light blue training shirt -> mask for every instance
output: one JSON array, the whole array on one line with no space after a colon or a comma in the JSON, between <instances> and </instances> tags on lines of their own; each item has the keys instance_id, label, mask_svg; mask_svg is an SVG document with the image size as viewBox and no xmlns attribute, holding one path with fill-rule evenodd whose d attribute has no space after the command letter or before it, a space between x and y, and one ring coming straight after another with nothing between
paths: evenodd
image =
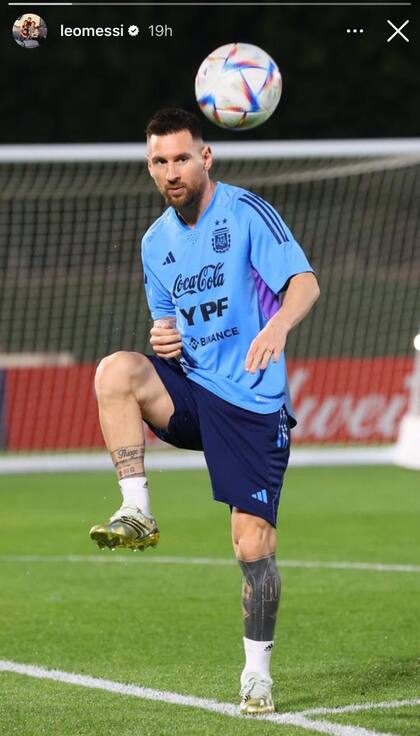
<instances>
[{"instance_id":1,"label":"light blue training shirt","mask_svg":"<svg viewBox=\"0 0 420 736\"><path fill-rule=\"evenodd\" d=\"M181 365L188 378L230 403L257 413L273 413L285 403L288 415L293 416L288 386L284 352L277 363L270 362L266 370L258 370L254 375L245 371L244 364L251 342L279 308L279 293L287 287L289 279L296 274L313 271L303 251L280 216L270 204L256 194L238 187L218 182L211 201L193 228L186 225L173 207L169 207L151 226L143 236L141 251L147 300L154 320L169 316L176 317L177 328L182 337Z\"/></svg>"}]
</instances>

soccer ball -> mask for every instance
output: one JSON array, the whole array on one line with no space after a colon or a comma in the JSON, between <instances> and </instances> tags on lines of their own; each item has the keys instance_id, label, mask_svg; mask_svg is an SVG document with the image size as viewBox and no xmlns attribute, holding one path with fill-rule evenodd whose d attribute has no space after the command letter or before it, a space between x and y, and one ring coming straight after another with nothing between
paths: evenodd
<instances>
[{"instance_id":1,"label":"soccer ball","mask_svg":"<svg viewBox=\"0 0 420 736\"><path fill-rule=\"evenodd\" d=\"M244 43L232 43L217 48L203 61L196 75L195 84L196 99L202 111L209 119L221 127L237 131L253 128L265 122L275 110L280 99L282 88L282 79L277 65L265 51L253 45Z\"/></svg>"}]
</instances>

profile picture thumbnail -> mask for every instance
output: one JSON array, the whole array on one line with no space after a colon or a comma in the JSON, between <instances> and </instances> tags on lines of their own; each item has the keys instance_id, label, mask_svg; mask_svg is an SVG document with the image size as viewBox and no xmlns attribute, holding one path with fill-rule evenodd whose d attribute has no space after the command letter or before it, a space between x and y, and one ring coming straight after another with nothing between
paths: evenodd
<instances>
[{"instance_id":1,"label":"profile picture thumbnail","mask_svg":"<svg viewBox=\"0 0 420 736\"><path fill-rule=\"evenodd\" d=\"M39 15L32 13L26 13L21 16L14 22L12 31L14 40L18 45L28 49L37 48L44 42L47 36L47 27L45 22Z\"/></svg>"}]
</instances>

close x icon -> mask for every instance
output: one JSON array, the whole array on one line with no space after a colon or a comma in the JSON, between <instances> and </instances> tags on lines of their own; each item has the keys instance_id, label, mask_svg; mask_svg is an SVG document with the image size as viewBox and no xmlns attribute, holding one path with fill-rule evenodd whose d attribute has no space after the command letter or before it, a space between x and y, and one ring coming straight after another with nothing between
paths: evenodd
<instances>
[{"instance_id":1,"label":"close x icon","mask_svg":"<svg viewBox=\"0 0 420 736\"><path fill-rule=\"evenodd\" d=\"M395 25L392 21L388 19L387 22L392 28L394 31L387 39L388 44L394 39L400 36L404 41L408 43L409 39L402 31L408 24L410 22L408 18L399 26Z\"/></svg>"}]
</instances>

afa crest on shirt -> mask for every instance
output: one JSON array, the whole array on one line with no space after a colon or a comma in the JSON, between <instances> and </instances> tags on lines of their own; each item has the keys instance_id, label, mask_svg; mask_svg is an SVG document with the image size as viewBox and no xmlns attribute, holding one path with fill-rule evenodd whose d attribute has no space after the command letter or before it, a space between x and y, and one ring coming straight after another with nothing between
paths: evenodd
<instances>
[{"instance_id":1,"label":"afa crest on shirt","mask_svg":"<svg viewBox=\"0 0 420 736\"><path fill-rule=\"evenodd\" d=\"M212 246L214 251L218 253L223 253L230 249L231 242L231 238L229 230L226 226L227 219L223 219L222 223L218 220L215 222L216 228L212 234ZM223 227L218 227L221 223Z\"/></svg>"}]
</instances>

